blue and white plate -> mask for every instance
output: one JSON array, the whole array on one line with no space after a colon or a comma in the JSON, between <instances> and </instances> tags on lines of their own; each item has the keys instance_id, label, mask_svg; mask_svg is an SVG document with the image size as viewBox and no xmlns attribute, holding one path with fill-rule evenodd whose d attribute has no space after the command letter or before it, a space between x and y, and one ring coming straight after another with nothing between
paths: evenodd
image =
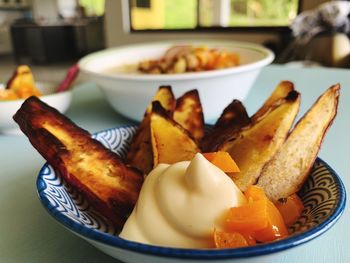
<instances>
[{"instance_id":1,"label":"blue and white plate","mask_svg":"<svg viewBox=\"0 0 350 263\"><path fill-rule=\"evenodd\" d=\"M88 202L74 189L67 185L61 177L49 164L45 164L38 175L37 187L40 200L49 213L59 222L76 234L82 237L106 253L125 262L182 262L186 260L193 262L201 262L205 261L216 262L221 262L229 260L243 262L260 262L269 261L280 254L279 252L302 244L309 241L327 231L340 218L345 207L346 195L344 186L336 172L323 161L318 158L313 166L311 174L300 192L305 208L301 217L290 229L293 234L285 239L267 244L263 244L250 247L231 249L180 249L147 245L129 241L119 238L112 224L92 209ZM125 126L106 130L98 133L93 136L100 141L108 148L112 150L124 158L132 137L136 130L136 126Z\"/></svg>"}]
</instances>

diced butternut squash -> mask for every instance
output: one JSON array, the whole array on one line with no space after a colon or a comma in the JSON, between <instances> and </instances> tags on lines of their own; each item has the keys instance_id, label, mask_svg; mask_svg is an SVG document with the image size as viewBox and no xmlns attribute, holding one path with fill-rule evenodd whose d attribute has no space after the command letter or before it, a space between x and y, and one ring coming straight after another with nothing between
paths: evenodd
<instances>
[{"instance_id":1,"label":"diced butternut squash","mask_svg":"<svg viewBox=\"0 0 350 263\"><path fill-rule=\"evenodd\" d=\"M249 243L243 235L237 232L231 232L219 231L215 230L214 233L214 239L215 247L218 248L232 248L245 247L250 245Z\"/></svg>"},{"instance_id":2,"label":"diced butternut squash","mask_svg":"<svg viewBox=\"0 0 350 263\"><path fill-rule=\"evenodd\" d=\"M267 227L261 230L256 231L253 235L256 240L262 242L268 242L288 236L288 231L281 215L278 210L275 206L271 201L269 201L265 204L267 204L266 210L268 211L268 217L267 221L268 221Z\"/></svg>"},{"instance_id":3,"label":"diced butternut squash","mask_svg":"<svg viewBox=\"0 0 350 263\"><path fill-rule=\"evenodd\" d=\"M289 226L293 225L300 216L304 208L303 202L300 199L297 194L293 194L281 202L279 201L275 203L275 204L280 213L281 214L286 225Z\"/></svg>"},{"instance_id":4,"label":"diced butternut squash","mask_svg":"<svg viewBox=\"0 0 350 263\"><path fill-rule=\"evenodd\" d=\"M226 226L229 231L237 231L252 232L266 228L268 225L268 212L267 207L268 199L263 199L261 200L255 201L239 207L234 207L229 210L228 216L226 220Z\"/></svg>"},{"instance_id":5,"label":"diced butternut squash","mask_svg":"<svg viewBox=\"0 0 350 263\"><path fill-rule=\"evenodd\" d=\"M276 207L266 196L262 188L254 186L250 186L245 193L244 193L248 200L247 204L240 207L234 207L229 210L226 222L226 227L228 231L233 232L247 233L252 235L256 241L267 242L288 236L288 232L282 216Z\"/></svg>"},{"instance_id":6,"label":"diced butternut squash","mask_svg":"<svg viewBox=\"0 0 350 263\"><path fill-rule=\"evenodd\" d=\"M253 233L244 232L240 232L240 234L244 236L244 237L248 243L249 247L250 246L256 245L256 241L252 234Z\"/></svg>"},{"instance_id":7,"label":"diced butternut squash","mask_svg":"<svg viewBox=\"0 0 350 263\"><path fill-rule=\"evenodd\" d=\"M222 170L227 173L235 173L240 171L237 165L230 155L229 154L229 153L223 151L220 151L216 152L204 153L203 156L209 161L216 166Z\"/></svg>"},{"instance_id":8,"label":"diced butternut squash","mask_svg":"<svg viewBox=\"0 0 350 263\"><path fill-rule=\"evenodd\" d=\"M250 185L244 193L244 194L248 201L256 201L264 199L268 199L264 192L263 188L254 185Z\"/></svg>"}]
</instances>

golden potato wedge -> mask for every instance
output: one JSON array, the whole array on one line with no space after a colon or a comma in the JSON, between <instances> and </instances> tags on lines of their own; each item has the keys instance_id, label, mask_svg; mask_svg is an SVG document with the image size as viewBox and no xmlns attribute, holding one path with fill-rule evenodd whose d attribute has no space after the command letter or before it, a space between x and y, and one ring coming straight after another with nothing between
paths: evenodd
<instances>
[{"instance_id":1,"label":"golden potato wedge","mask_svg":"<svg viewBox=\"0 0 350 263\"><path fill-rule=\"evenodd\" d=\"M300 101L300 94L295 91L291 91L285 99L278 101L281 103L274 104L264 117L253 123L249 126L242 128L241 131L230 138L219 148L219 150L229 152L231 156L235 161L240 169L240 173L230 175L237 185L242 191L245 191L249 185L255 184L260 174L263 167L273 156L285 140L299 109Z\"/></svg>"},{"instance_id":2,"label":"golden potato wedge","mask_svg":"<svg viewBox=\"0 0 350 263\"><path fill-rule=\"evenodd\" d=\"M148 114L150 114L152 110L152 102L155 101L159 101L164 109L169 112L170 115L172 115L176 105L176 101L173 93L172 90L171 86L167 86L163 85L165 86L160 86L158 90L154 96L151 103L149 105L146 110L145 115Z\"/></svg>"},{"instance_id":3,"label":"golden potato wedge","mask_svg":"<svg viewBox=\"0 0 350 263\"><path fill-rule=\"evenodd\" d=\"M134 136L127 154L127 163L140 169L143 173L148 174L153 167L153 156L151 143L150 130L150 116L152 112L152 104L151 102L146 111L144 117L139 126L135 136ZM175 99L172 91L170 86L161 86L158 90L153 99L153 101L160 101L161 105L171 114L175 107Z\"/></svg>"},{"instance_id":4,"label":"golden potato wedge","mask_svg":"<svg viewBox=\"0 0 350 263\"><path fill-rule=\"evenodd\" d=\"M38 89L35 84L34 78L30 68L29 67L25 65L20 65L22 66L18 66L9 81L7 82L6 89L13 90L19 98L27 98L30 96L41 96L42 94Z\"/></svg>"},{"instance_id":5,"label":"golden potato wedge","mask_svg":"<svg viewBox=\"0 0 350 263\"><path fill-rule=\"evenodd\" d=\"M176 107L173 115L173 119L178 123L186 130L190 133L193 138L198 142L203 138L204 134L204 119L202 107L199 95L197 90L192 90L187 92L180 97L176 101Z\"/></svg>"},{"instance_id":6,"label":"golden potato wedge","mask_svg":"<svg viewBox=\"0 0 350 263\"><path fill-rule=\"evenodd\" d=\"M57 170L67 183L76 188L89 202L95 209L112 221L119 230L122 228L127 218L131 212L138 198L139 192L143 182L143 176L141 172L124 164L115 153L107 149L98 141L92 138L90 134L76 125L70 120L53 108L41 101L36 97L30 97L23 103L21 107L14 116L14 120L18 123L21 129L27 136L32 144L45 159Z\"/></svg>"},{"instance_id":7,"label":"golden potato wedge","mask_svg":"<svg viewBox=\"0 0 350 263\"><path fill-rule=\"evenodd\" d=\"M231 137L243 127L249 125L251 122L247 112L245 108L242 103L238 100L233 100L224 110L220 117L217 121L212 129L206 134L201 143L201 148L203 152L210 152L217 151L217 147L220 145L230 137Z\"/></svg>"},{"instance_id":8,"label":"golden potato wedge","mask_svg":"<svg viewBox=\"0 0 350 263\"><path fill-rule=\"evenodd\" d=\"M152 104L152 113L150 119L151 134L151 138L153 154L154 167L160 163L172 164L181 161L190 160L194 157L197 152L200 152L199 148L194 140L190 136L188 132L180 125L172 119L158 101L154 101Z\"/></svg>"},{"instance_id":9,"label":"golden potato wedge","mask_svg":"<svg viewBox=\"0 0 350 263\"><path fill-rule=\"evenodd\" d=\"M279 100L285 98L289 93L290 92L294 90L294 85L292 82L288 81L281 81L276 87L272 93L259 110L251 117L254 122L256 120L265 114L271 107L271 106Z\"/></svg>"},{"instance_id":10,"label":"golden potato wedge","mask_svg":"<svg viewBox=\"0 0 350 263\"><path fill-rule=\"evenodd\" d=\"M278 199L287 197L299 190L306 179L319 151L323 139L327 131L336 115L339 97L340 85L334 85L326 91L296 125L285 142L275 155L264 167L258 181L258 185L264 188L265 192L272 201L277 201Z\"/></svg>"}]
</instances>

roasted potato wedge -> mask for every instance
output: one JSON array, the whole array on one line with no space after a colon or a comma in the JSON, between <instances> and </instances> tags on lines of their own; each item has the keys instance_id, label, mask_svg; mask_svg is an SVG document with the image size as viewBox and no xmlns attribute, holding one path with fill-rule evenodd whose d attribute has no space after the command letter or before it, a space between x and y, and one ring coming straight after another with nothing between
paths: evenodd
<instances>
[{"instance_id":1,"label":"roasted potato wedge","mask_svg":"<svg viewBox=\"0 0 350 263\"><path fill-rule=\"evenodd\" d=\"M279 100L285 98L290 92L294 90L294 85L292 82L288 81L281 81L276 87L269 97L265 102L261 108L252 116L252 120L255 121L265 114L271 107L271 106Z\"/></svg>"},{"instance_id":2,"label":"roasted potato wedge","mask_svg":"<svg viewBox=\"0 0 350 263\"><path fill-rule=\"evenodd\" d=\"M8 90L12 90L18 97L19 98L27 98L30 96L41 96L42 94L38 89L35 84L34 78L30 68L29 67L25 65L20 65L22 66L18 66L10 79L7 83L6 88Z\"/></svg>"},{"instance_id":3,"label":"roasted potato wedge","mask_svg":"<svg viewBox=\"0 0 350 263\"><path fill-rule=\"evenodd\" d=\"M232 137L227 140L223 144L218 150L229 152L231 156L235 161L240 169L240 173L231 175L232 178L241 190L245 191L249 185L255 184L260 174L263 167L273 156L285 140L299 109L300 101L300 94L295 91L291 91L287 97L272 106L262 118L248 126L243 128Z\"/></svg>"},{"instance_id":4,"label":"roasted potato wedge","mask_svg":"<svg viewBox=\"0 0 350 263\"><path fill-rule=\"evenodd\" d=\"M275 155L264 167L258 181L258 185L264 188L266 193L271 200L276 201L281 198L285 198L298 191L301 187L306 179L319 151L323 139L327 131L336 115L339 97L340 85L334 85L326 91L296 125L285 142Z\"/></svg>"},{"instance_id":5,"label":"roasted potato wedge","mask_svg":"<svg viewBox=\"0 0 350 263\"><path fill-rule=\"evenodd\" d=\"M137 167L146 174L150 172L153 167L153 156L151 143L150 130L150 116L152 112L152 103L150 103L146 110L144 117L132 141L129 149L127 155L127 162L133 166ZM159 101L166 111L170 114L174 111L175 105L175 99L170 86L161 86L158 90L153 99L153 101Z\"/></svg>"},{"instance_id":6,"label":"roasted potato wedge","mask_svg":"<svg viewBox=\"0 0 350 263\"><path fill-rule=\"evenodd\" d=\"M159 101L164 109L171 115L172 115L176 106L176 101L174 95L172 91L171 86L160 86L158 90L153 98L151 103L149 105L146 110L145 115L150 114L152 111L152 102L155 101Z\"/></svg>"},{"instance_id":7,"label":"roasted potato wedge","mask_svg":"<svg viewBox=\"0 0 350 263\"><path fill-rule=\"evenodd\" d=\"M176 101L176 107L173 115L173 119L178 123L186 130L190 133L193 138L198 142L203 138L204 134L204 119L203 112L198 92L197 90L192 90L187 92L180 97Z\"/></svg>"},{"instance_id":8,"label":"roasted potato wedge","mask_svg":"<svg viewBox=\"0 0 350 263\"><path fill-rule=\"evenodd\" d=\"M139 126L131 142L129 149L127 153L126 162L131 165L138 168L145 174L149 173L153 167L153 156L150 135L150 117L147 113L142 121Z\"/></svg>"},{"instance_id":9,"label":"roasted potato wedge","mask_svg":"<svg viewBox=\"0 0 350 263\"><path fill-rule=\"evenodd\" d=\"M151 136L153 155L154 167L160 163L172 164L180 161L191 160L196 153L200 151L195 141L190 136L188 132L180 125L172 119L158 101L154 101L152 104L152 113L150 118Z\"/></svg>"},{"instance_id":10,"label":"roasted potato wedge","mask_svg":"<svg viewBox=\"0 0 350 263\"><path fill-rule=\"evenodd\" d=\"M80 128L67 118L55 109L42 102L36 97L30 97L23 104L14 116L14 120L18 123L21 129L27 136L32 144L38 151L61 175L67 182L81 192L94 208L113 222L117 229L121 229L134 206L137 200L140 189L143 182L143 176L141 172L124 164L115 153L107 149L99 142L91 138L90 134L86 131Z\"/></svg>"},{"instance_id":11,"label":"roasted potato wedge","mask_svg":"<svg viewBox=\"0 0 350 263\"><path fill-rule=\"evenodd\" d=\"M201 147L204 152L210 152L217 151L217 147L223 144L224 141L231 137L236 133L243 127L249 125L251 122L246 110L242 103L238 100L233 100L224 110L212 129L206 134L201 143Z\"/></svg>"}]
</instances>

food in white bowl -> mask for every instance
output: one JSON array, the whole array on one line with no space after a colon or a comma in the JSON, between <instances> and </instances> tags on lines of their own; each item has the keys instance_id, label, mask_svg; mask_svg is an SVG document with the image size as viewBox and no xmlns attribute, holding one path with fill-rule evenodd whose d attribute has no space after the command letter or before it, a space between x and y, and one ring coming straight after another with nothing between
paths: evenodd
<instances>
[{"instance_id":1,"label":"food in white bowl","mask_svg":"<svg viewBox=\"0 0 350 263\"><path fill-rule=\"evenodd\" d=\"M256 44L232 41L218 41L203 40L199 41L168 42L140 44L111 48L88 55L79 61L79 67L86 76L100 87L106 99L115 110L128 118L139 121L143 118L144 110L160 85L172 85L175 97L193 89L197 89L204 109L204 115L206 123L214 122L220 115L225 105L229 104L233 99L244 100L262 68L273 61L274 57L272 52L260 45ZM142 74L137 71L137 66L125 70L126 65L136 65L141 61L160 58L168 49L175 45L205 46L234 53L239 57L239 65L227 68L200 72L191 72L180 74Z\"/></svg>"},{"instance_id":2,"label":"food in white bowl","mask_svg":"<svg viewBox=\"0 0 350 263\"><path fill-rule=\"evenodd\" d=\"M8 81L4 88L0 90L0 101L5 101L21 99L25 99L31 96L40 96L42 95L41 91L37 87L33 75L30 68L26 65L21 65L17 67L12 76Z\"/></svg>"},{"instance_id":3,"label":"food in white bowl","mask_svg":"<svg viewBox=\"0 0 350 263\"><path fill-rule=\"evenodd\" d=\"M42 93L41 100L54 107L64 114L69 107L71 102L72 96L72 92L68 90L60 93L55 93L56 88L56 84L51 82L37 82L36 84L38 88ZM0 133L11 135L18 135L22 134L18 126L14 121L12 117L20 107L24 101L24 99L18 99L16 100L4 101L0 101ZM0 89L4 89L4 85L0 84Z\"/></svg>"},{"instance_id":4,"label":"food in white bowl","mask_svg":"<svg viewBox=\"0 0 350 263\"><path fill-rule=\"evenodd\" d=\"M22 134L17 124L13 121L13 116L25 100L27 98L31 96L37 96L41 98L41 100L54 107L63 113L68 109L72 98L72 93L68 88L76 76L78 71L75 72L74 77L69 76L69 81L65 83L66 90L64 90L57 92L58 83L35 81L30 69L28 66L23 65L18 67L11 78L6 84L0 84L0 133L16 135Z\"/></svg>"},{"instance_id":5,"label":"food in white bowl","mask_svg":"<svg viewBox=\"0 0 350 263\"><path fill-rule=\"evenodd\" d=\"M140 73L155 74L178 74L190 72L196 72L221 69L238 66L240 59L237 53L225 51L224 49L220 50L215 48L209 48L206 46L193 46L187 45L185 46L176 46L170 47L159 59L144 60L138 63L137 69ZM124 69L133 69L132 65L127 65Z\"/></svg>"}]
</instances>

